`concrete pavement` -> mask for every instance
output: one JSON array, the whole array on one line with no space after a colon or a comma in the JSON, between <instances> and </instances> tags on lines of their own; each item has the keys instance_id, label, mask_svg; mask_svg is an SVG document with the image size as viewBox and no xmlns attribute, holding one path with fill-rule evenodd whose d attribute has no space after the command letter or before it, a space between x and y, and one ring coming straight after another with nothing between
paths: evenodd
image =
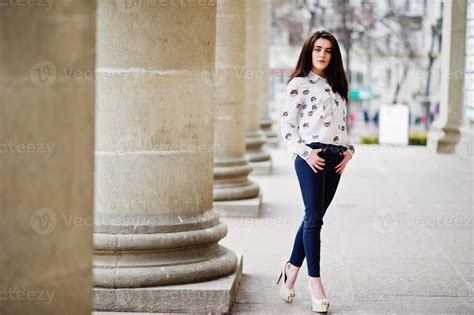
<instances>
[{"instance_id":1,"label":"concrete pavement","mask_svg":"<svg viewBox=\"0 0 474 315\"><path fill-rule=\"evenodd\" d=\"M321 273L327 296L332 302L331 313L352 314L474 314L473 279L473 240L472 229L473 163L469 148L456 155L432 154L426 147L412 146L404 147L358 144L356 155L343 173L336 195L325 216L322 231ZM284 148L270 149L275 169L271 176L252 176L262 187L264 201L261 218L221 218L229 227L228 235L219 243L243 254L243 275L237 297L232 310L232 314L311 314L309 293L307 285L307 269L305 260L296 284L296 301L291 304L285 303L278 295L277 279L281 262L289 258L295 234L303 216L304 207L292 163Z\"/></svg>"}]
</instances>

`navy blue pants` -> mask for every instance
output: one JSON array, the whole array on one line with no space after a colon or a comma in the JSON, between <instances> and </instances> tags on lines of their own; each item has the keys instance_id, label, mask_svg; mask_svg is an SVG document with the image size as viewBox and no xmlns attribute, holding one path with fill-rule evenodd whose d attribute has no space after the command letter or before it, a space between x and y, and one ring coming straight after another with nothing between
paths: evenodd
<instances>
[{"instance_id":1,"label":"navy blue pants","mask_svg":"<svg viewBox=\"0 0 474 315\"><path fill-rule=\"evenodd\" d=\"M290 261L294 266L301 267L304 259L306 256L309 277L320 277L320 250L321 246L320 233L323 222L323 217L335 194L341 175L335 172L335 166L341 162L344 157L342 152L347 150L346 147L318 142L314 142L309 145L312 149L323 148L323 150L317 154L325 160L324 170L315 169L319 172L314 172L305 160L298 156L294 159L294 165L298 179L305 208L304 218L297 232L295 239Z\"/></svg>"}]
</instances>

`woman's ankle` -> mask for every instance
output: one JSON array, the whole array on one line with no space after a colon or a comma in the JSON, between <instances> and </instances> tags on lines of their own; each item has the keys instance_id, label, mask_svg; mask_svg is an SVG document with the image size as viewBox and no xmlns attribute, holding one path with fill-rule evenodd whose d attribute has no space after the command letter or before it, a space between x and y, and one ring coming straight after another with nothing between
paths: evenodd
<instances>
[{"instance_id":1,"label":"woman's ankle","mask_svg":"<svg viewBox=\"0 0 474 315\"><path fill-rule=\"evenodd\" d=\"M322 282L321 283L321 278L320 276L316 277L308 276L308 279L309 283L314 284L321 284Z\"/></svg>"},{"instance_id":2,"label":"woman's ankle","mask_svg":"<svg viewBox=\"0 0 474 315\"><path fill-rule=\"evenodd\" d=\"M301 268L294 265L290 262L287 265L287 269L291 271L299 272L300 269Z\"/></svg>"},{"instance_id":3,"label":"woman's ankle","mask_svg":"<svg viewBox=\"0 0 474 315\"><path fill-rule=\"evenodd\" d=\"M324 298L326 297L324 288L320 277L309 277L308 282L310 289L312 288L311 292L314 297L319 298Z\"/></svg>"}]
</instances>

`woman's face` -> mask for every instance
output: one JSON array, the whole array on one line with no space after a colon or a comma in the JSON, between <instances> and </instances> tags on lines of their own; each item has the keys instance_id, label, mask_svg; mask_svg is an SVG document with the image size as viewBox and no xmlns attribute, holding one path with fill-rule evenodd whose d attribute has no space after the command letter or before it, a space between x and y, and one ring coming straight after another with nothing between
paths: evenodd
<instances>
[{"instance_id":1,"label":"woman's face","mask_svg":"<svg viewBox=\"0 0 474 315\"><path fill-rule=\"evenodd\" d=\"M315 41L312 54L312 60L313 68L317 68L316 69L321 71L325 69L329 64L331 59L332 47L331 43L328 39L320 38Z\"/></svg>"}]
</instances>

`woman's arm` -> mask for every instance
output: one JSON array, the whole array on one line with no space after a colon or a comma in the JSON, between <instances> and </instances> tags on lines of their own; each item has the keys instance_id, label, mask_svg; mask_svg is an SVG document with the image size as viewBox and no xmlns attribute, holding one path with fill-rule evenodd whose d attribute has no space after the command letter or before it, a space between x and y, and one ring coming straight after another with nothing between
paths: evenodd
<instances>
[{"instance_id":1,"label":"woman's arm","mask_svg":"<svg viewBox=\"0 0 474 315\"><path fill-rule=\"evenodd\" d=\"M289 82L286 90L285 99L280 116L280 132L284 142L288 150L306 160L309 156L312 150L312 149L303 142L298 132L299 114L304 102L304 98L301 90L298 85L298 78L294 78Z\"/></svg>"},{"instance_id":2,"label":"woman's arm","mask_svg":"<svg viewBox=\"0 0 474 315\"><path fill-rule=\"evenodd\" d=\"M346 146L348 150L348 151L351 155L352 158L355 152L355 147L354 147L350 138L347 132L347 128L348 120L346 116L345 123L346 127L345 128L346 135L348 142ZM344 104L346 112L347 112L347 102L343 99Z\"/></svg>"}]
</instances>

